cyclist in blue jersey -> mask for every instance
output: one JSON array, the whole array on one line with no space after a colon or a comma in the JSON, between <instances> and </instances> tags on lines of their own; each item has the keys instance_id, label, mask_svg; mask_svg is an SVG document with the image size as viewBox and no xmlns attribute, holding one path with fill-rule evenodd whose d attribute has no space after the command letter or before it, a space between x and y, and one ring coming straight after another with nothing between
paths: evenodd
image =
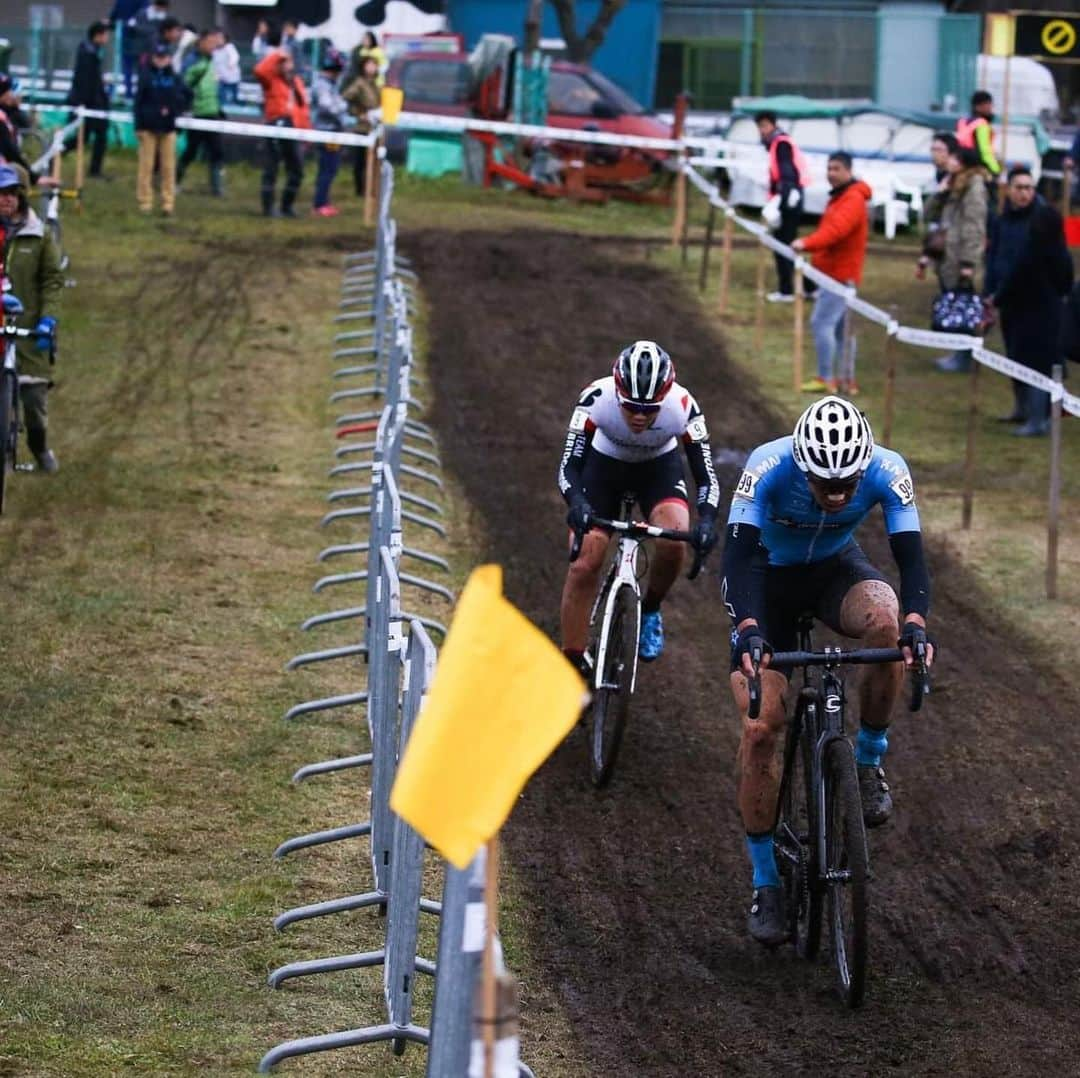
<instances>
[{"instance_id":1,"label":"cyclist in blue jersey","mask_svg":"<svg viewBox=\"0 0 1080 1078\"><path fill-rule=\"evenodd\" d=\"M925 642L929 664L934 650L926 635L930 589L911 474L902 456L875 444L867 418L850 402L831 395L812 404L798 420L793 435L761 445L750 455L731 499L723 571L723 596L731 621L731 686L743 720L738 759L738 797L753 874L753 897L748 927L753 938L772 946L786 938L787 926L772 837L781 772L777 749L785 723L786 675L767 668L772 652L795 649L799 616L810 612L830 628L869 647L901 647L908 666L918 645ZM869 827L886 822L893 808L882 765L892 708L902 688L902 664L870 666L859 687L860 728L855 743L864 819ZM876 505L881 506L901 581L900 598L852 537L856 529ZM749 720L748 677L754 675L752 655L761 654L762 701L759 719Z\"/></svg>"}]
</instances>

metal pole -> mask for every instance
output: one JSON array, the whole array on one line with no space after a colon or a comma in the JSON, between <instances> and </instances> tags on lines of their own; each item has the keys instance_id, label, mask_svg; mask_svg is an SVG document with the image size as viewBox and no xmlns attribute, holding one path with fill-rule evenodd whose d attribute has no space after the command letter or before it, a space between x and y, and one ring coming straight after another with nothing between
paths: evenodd
<instances>
[{"instance_id":1,"label":"metal pole","mask_svg":"<svg viewBox=\"0 0 1080 1078\"><path fill-rule=\"evenodd\" d=\"M1009 102L1011 79L1011 65L1012 57L1011 53L1006 59L1004 86L1004 99L1002 123L1001 168L1001 180L1007 175L1008 169L1007 159L1008 129L1010 113ZM1006 195L1006 189L1004 183L999 183L999 191L998 196L999 210L1003 208Z\"/></svg>"},{"instance_id":2,"label":"metal pole","mask_svg":"<svg viewBox=\"0 0 1080 1078\"><path fill-rule=\"evenodd\" d=\"M710 253L715 221L715 206L710 202L706 225L702 257L699 272L698 288L700 292L704 292L707 286L708 268Z\"/></svg>"},{"instance_id":3,"label":"metal pole","mask_svg":"<svg viewBox=\"0 0 1080 1078\"><path fill-rule=\"evenodd\" d=\"M962 529L970 530L972 519L974 486L976 430L978 413L978 379L981 363L972 361L969 383L969 401L962 510Z\"/></svg>"},{"instance_id":4,"label":"metal pole","mask_svg":"<svg viewBox=\"0 0 1080 1078\"><path fill-rule=\"evenodd\" d=\"M759 244L757 254L756 283L756 298L754 340L754 351L759 354L763 347L765 304L766 272L766 249L763 244Z\"/></svg>"},{"instance_id":5,"label":"metal pole","mask_svg":"<svg viewBox=\"0 0 1080 1078\"><path fill-rule=\"evenodd\" d=\"M734 225L733 215L732 211L727 211L725 219L721 273L719 308L720 315L726 315L728 306L729 298Z\"/></svg>"},{"instance_id":6,"label":"metal pole","mask_svg":"<svg viewBox=\"0 0 1080 1078\"><path fill-rule=\"evenodd\" d=\"M882 436L882 444L891 447L895 406L896 354L896 333L888 332L885 344L885 379L884 414Z\"/></svg>"},{"instance_id":7,"label":"metal pole","mask_svg":"<svg viewBox=\"0 0 1080 1078\"><path fill-rule=\"evenodd\" d=\"M1058 394L1051 404L1051 424L1049 496L1047 554L1046 583L1047 599L1057 599L1059 530L1061 483L1061 433L1063 406L1062 397L1064 368L1060 363L1053 366L1052 376L1058 388Z\"/></svg>"},{"instance_id":8,"label":"metal pole","mask_svg":"<svg viewBox=\"0 0 1080 1078\"><path fill-rule=\"evenodd\" d=\"M804 308L803 275L801 267L797 264L795 268L794 283L794 335L793 358L793 377L794 389L796 393L801 391L803 379L804 343Z\"/></svg>"},{"instance_id":9,"label":"metal pole","mask_svg":"<svg viewBox=\"0 0 1080 1078\"><path fill-rule=\"evenodd\" d=\"M485 1078L495 1078L495 1049L497 1010L497 987L495 941L498 919L498 862L499 854L498 833L488 841L485 871L485 895L486 928L483 957L484 1071Z\"/></svg>"}]
</instances>

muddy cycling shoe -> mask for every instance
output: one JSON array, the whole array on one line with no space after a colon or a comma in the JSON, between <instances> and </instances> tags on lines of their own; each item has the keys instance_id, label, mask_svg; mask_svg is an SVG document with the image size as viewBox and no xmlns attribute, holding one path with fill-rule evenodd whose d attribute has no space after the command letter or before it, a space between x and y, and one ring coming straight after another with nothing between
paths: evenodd
<instances>
[{"instance_id":1,"label":"muddy cycling shoe","mask_svg":"<svg viewBox=\"0 0 1080 1078\"><path fill-rule=\"evenodd\" d=\"M748 930L753 939L767 947L776 947L788 939L788 931L783 888L779 886L765 886L754 889L748 922Z\"/></svg>"},{"instance_id":2,"label":"muddy cycling shoe","mask_svg":"<svg viewBox=\"0 0 1080 1078\"><path fill-rule=\"evenodd\" d=\"M883 768L879 766L869 765L861 765L857 768L864 822L867 827L876 827L886 822L891 816L893 809L893 802Z\"/></svg>"},{"instance_id":3,"label":"muddy cycling shoe","mask_svg":"<svg viewBox=\"0 0 1080 1078\"><path fill-rule=\"evenodd\" d=\"M664 646L664 630L662 616L659 610L643 613L639 643L639 657L646 662L654 661L662 654Z\"/></svg>"}]
</instances>

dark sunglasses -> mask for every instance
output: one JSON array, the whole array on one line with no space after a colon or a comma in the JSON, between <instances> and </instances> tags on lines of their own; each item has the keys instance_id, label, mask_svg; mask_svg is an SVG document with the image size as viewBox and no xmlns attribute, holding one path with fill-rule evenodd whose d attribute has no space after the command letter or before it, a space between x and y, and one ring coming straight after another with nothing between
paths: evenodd
<instances>
[{"instance_id":1,"label":"dark sunglasses","mask_svg":"<svg viewBox=\"0 0 1080 1078\"><path fill-rule=\"evenodd\" d=\"M859 474L851 478L839 480L823 479L816 477L809 478L809 482L818 490L827 495L852 493L859 485L863 476Z\"/></svg>"},{"instance_id":2,"label":"dark sunglasses","mask_svg":"<svg viewBox=\"0 0 1080 1078\"><path fill-rule=\"evenodd\" d=\"M619 398L620 407L631 413L647 415L659 413L663 403L639 403Z\"/></svg>"}]
</instances>

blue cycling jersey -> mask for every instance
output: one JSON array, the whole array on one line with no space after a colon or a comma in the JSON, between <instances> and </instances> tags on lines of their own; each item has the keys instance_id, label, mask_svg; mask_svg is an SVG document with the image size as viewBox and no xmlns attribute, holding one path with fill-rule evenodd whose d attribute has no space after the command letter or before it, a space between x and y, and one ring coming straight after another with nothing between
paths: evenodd
<instances>
[{"instance_id":1,"label":"blue cycling jersey","mask_svg":"<svg viewBox=\"0 0 1080 1078\"><path fill-rule=\"evenodd\" d=\"M877 503L882 506L888 534L921 531L913 483L908 466L900 454L876 445L873 457L850 503L838 512L826 512L814 500L804 473L796 466L792 450L793 437L789 436L759 446L751 455L735 489L727 524L746 523L760 528L771 566L788 566L818 562L837 554L852 540L853 533Z\"/></svg>"}]
</instances>

